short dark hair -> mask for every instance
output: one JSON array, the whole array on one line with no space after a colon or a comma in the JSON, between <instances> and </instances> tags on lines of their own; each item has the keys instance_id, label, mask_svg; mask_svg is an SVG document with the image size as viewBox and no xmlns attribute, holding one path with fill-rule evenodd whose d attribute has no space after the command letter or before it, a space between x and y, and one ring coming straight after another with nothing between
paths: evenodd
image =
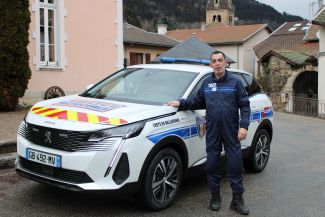
<instances>
[{"instance_id":1,"label":"short dark hair","mask_svg":"<svg viewBox=\"0 0 325 217\"><path fill-rule=\"evenodd\" d=\"M226 60L226 58L225 54L221 51L215 50L217 51L213 51L210 56L210 61L212 57L214 54L222 54L225 60Z\"/></svg>"}]
</instances>

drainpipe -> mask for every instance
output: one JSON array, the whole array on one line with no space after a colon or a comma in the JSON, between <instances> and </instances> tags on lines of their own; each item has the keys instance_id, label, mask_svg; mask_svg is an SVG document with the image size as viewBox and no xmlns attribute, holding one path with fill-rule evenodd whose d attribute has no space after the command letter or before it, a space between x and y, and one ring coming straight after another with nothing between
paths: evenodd
<instances>
[{"instance_id":1,"label":"drainpipe","mask_svg":"<svg viewBox=\"0 0 325 217\"><path fill-rule=\"evenodd\" d=\"M123 0L117 0L116 3L117 17L116 15L115 22L117 30L117 34L116 36L115 43L117 50L117 57L116 66L115 64L116 69L120 69L123 68L124 58L124 54L123 49L124 45L123 40Z\"/></svg>"},{"instance_id":2,"label":"drainpipe","mask_svg":"<svg viewBox=\"0 0 325 217\"><path fill-rule=\"evenodd\" d=\"M237 69L239 69L240 60L239 57L239 45L236 41L237 55Z\"/></svg>"}]
</instances>

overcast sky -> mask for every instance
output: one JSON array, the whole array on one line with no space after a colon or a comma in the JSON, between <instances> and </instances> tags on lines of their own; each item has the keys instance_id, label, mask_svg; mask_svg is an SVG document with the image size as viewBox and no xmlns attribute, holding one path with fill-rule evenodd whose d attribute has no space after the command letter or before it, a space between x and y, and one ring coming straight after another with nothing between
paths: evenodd
<instances>
[{"instance_id":1,"label":"overcast sky","mask_svg":"<svg viewBox=\"0 0 325 217\"><path fill-rule=\"evenodd\" d=\"M317 12L318 8L318 0L256 0L260 2L271 6L277 10L281 13L285 11L286 12L294 15L298 15L304 18L308 19L312 19L314 14ZM325 3L325 0L322 2Z\"/></svg>"}]
</instances>

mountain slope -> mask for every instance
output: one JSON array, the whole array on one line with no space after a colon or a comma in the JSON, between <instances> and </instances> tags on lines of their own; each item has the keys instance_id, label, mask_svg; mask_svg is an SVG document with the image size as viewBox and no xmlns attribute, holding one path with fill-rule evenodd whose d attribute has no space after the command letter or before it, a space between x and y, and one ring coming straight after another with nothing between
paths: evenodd
<instances>
[{"instance_id":1,"label":"mountain slope","mask_svg":"<svg viewBox=\"0 0 325 217\"><path fill-rule=\"evenodd\" d=\"M124 0L124 19L129 23L144 29L151 31L155 31L157 23L167 23L169 29L184 28L196 28L200 26L200 23L205 21L205 9L207 0L132 0ZM233 4L235 5L235 15L238 19L235 24L246 24L267 23L274 29L281 25L287 21L298 21L303 20L303 18L285 13L281 14L272 7L259 2L255 0L233 0Z\"/></svg>"}]
</instances>

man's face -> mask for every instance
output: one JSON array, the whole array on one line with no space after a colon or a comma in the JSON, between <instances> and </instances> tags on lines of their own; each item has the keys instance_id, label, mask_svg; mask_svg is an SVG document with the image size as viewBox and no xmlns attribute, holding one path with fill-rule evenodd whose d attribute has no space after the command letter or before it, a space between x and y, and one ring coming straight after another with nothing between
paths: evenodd
<instances>
[{"instance_id":1,"label":"man's face","mask_svg":"<svg viewBox=\"0 0 325 217\"><path fill-rule=\"evenodd\" d=\"M211 57L210 67L213 69L214 73L217 78L221 78L225 73L225 69L228 63L227 62L224 57L221 53L217 53L219 54L213 54Z\"/></svg>"}]
</instances>

